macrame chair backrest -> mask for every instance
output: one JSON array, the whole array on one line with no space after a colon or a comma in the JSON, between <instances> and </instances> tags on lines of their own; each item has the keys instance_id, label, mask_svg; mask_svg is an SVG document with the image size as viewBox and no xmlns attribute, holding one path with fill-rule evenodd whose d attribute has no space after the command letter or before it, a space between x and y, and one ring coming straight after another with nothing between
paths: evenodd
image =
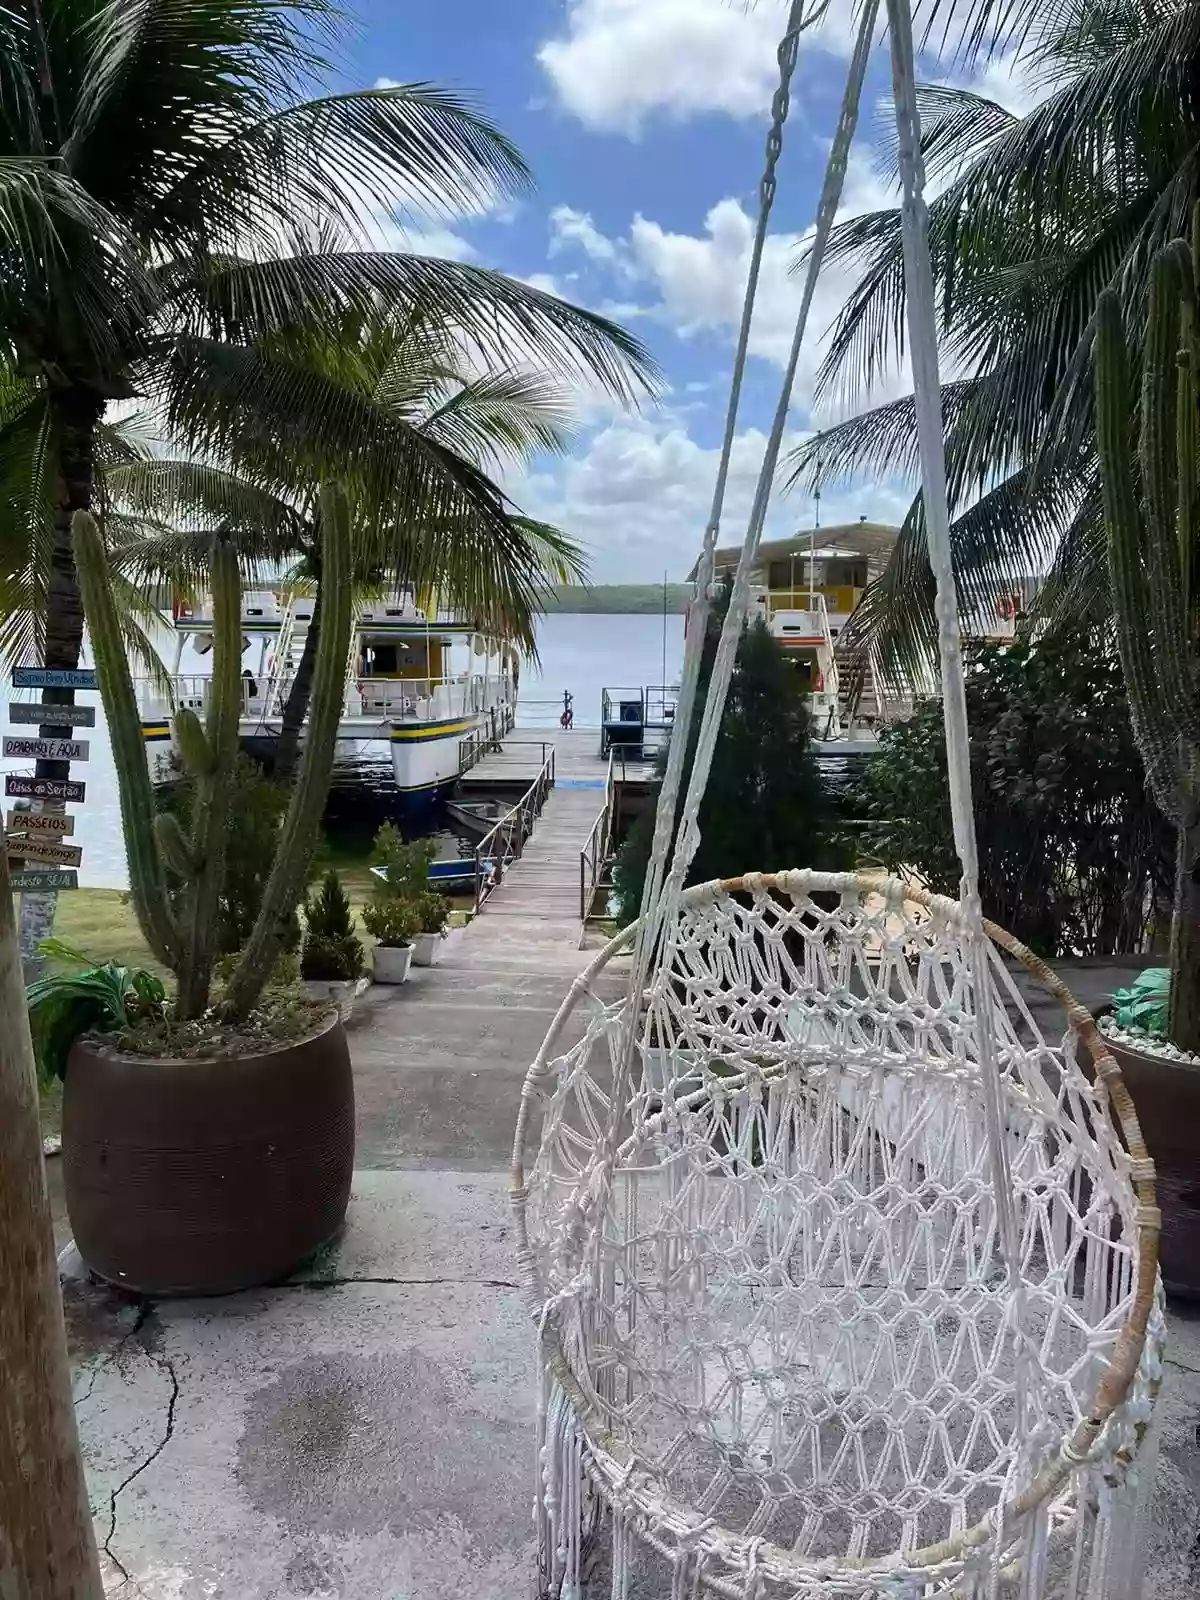
<instances>
[{"instance_id":1,"label":"macrame chair backrest","mask_svg":"<svg viewBox=\"0 0 1200 1600\"><path fill-rule=\"evenodd\" d=\"M743 1596L740 1573L763 1579L766 1595L959 1596L1033 1555L1070 1564L1102 1487L1108 1554L1082 1549L1071 1600L1126 1600L1136 1592L1136 1505L1122 1498L1123 1471L1140 1453L1162 1369L1153 1172L1121 1074L1090 1017L1053 973L1001 929L985 924L990 979L1003 993L995 1038L1026 1280L1022 1320L1039 1340L1038 1379L1018 1411L1020 1328L1003 1273L982 1108L978 1042L961 1022L973 1013L972 937L960 904L872 874L759 873L684 890L669 965L655 970L636 1045L646 1085L620 1128L602 1213L595 1208L593 1145L613 1093L624 1008L597 998L606 967L637 935L625 929L573 984L526 1081L513 1172L519 1255L549 1384L542 1419L547 1474L542 1510L556 1529L575 1527L575 1466L641 1540L679 1565L704 1553L704 1592ZM1070 1024L1063 1049L1047 1047L1002 955L1061 1003ZM592 1000L583 1038L566 1032Z\"/></svg>"}]
</instances>

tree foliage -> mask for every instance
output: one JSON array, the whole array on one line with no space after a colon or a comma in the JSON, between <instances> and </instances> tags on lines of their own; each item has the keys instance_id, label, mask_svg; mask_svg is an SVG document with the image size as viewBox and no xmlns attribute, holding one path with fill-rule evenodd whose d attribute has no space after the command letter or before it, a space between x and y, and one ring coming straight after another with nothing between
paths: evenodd
<instances>
[{"instance_id":1,"label":"tree foliage","mask_svg":"<svg viewBox=\"0 0 1200 1600\"><path fill-rule=\"evenodd\" d=\"M1016 647L976 646L968 660L967 693L981 889L985 913L1043 956L1119 954L1145 949L1171 893L1173 832L1147 794L1146 774L1132 731L1121 668L1116 653L1079 634ZM914 871L936 892L957 895L959 873L950 817L941 701L926 701L909 720L881 731L880 748L848 795L849 808L863 821L858 847L891 872Z\"/></svg>"},{"instance_id":2,"label":"tree foliage","mask_svg":"<svg viewBox=\"0 0 1200 1600\"><path fill-rule=\"evenodd\" d=\"M956 581L963 615L984 623L1025 578L1050 570L1039 615L1056 623L1110 615L1090 357L1096 307L1106 288L1120 295L1138 380L1152 259L1165 241L1187 236L1200 187L1200 7L1191 0L1024 0L974 0L967 52L983 50L998 31L1045 96L1023 117L953 84L928 85L920 91L924 151L931 184L931 241L943 366L953 377L942 386ZM832 401L863 400L904 358L906 301L899 206L839 223L830 244L829 265L859 269L859 282L831 330L817 392ZM914 674L934 649L933 593L919 492L911 504L893 557L840 642L877 651L885 666ZM915 411L911 396L850 417L794 454L793 478L810 484L820 462L824 475L917 475Z\"/></svg>"},{"instance_id":3,"label":"tree foliage","mask_svg":"<svg viewBox=\"0 0 1200 1600\"><path fill-rule=\"evenodd\" d=\"M805 685L762 619L757 619L743 631L699 820L701 842L689 873L689 884L754 870L781 870L796 867L838 867L844 854L833 838L834 809L812 748L812 727ZM653 815L639 817L619 852L613 872L618 920L624 925L638 915L652 843ZM713 608L702 656L700 688L689 738L684 783L692 768L702 712L728 598Z\"/></svg>"}]
</instances>

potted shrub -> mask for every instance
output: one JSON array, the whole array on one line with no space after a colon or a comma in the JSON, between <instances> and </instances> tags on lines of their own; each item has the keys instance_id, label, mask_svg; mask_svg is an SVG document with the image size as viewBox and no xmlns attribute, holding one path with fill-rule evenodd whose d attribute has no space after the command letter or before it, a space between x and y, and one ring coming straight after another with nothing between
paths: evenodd
<instances>
[{"instance_id":1,"label":"potted shrub","mask_svg":"<svg viewBox=\"0 0 1200 1600\"><path fill-rule=\"evenodd\" d=\"M365 969L363 945L356 935L350 903L336 871L331 868L325 875L317 892L304 901L305 931L300 956L300 972L306 994L314 1001L326 1001L337 1006L343 1021L348 1019Z\"/></svg>"},{"instance_id":2,"label":"potted shrub","mask_svg":"<svg viewBox=\"0 0 1200 1600\"><path fill-rule=\"evenodd\" d=\"M1169 971L1146 974L1101 1022L1133 1096L1146 1142L1155 1162L1163 1220L1159 1254L1167 1290L1193 1297L1200 1295L1200 582L1197 516L1200 512L1200 341L1197 337L1197 292L1200 261L1182 240L1163 247L1152 264L1145 325L1140 418L1132 428L1127 333L1119 292L1107 289L1099 298L1095 320L1095 396L1112 602L1133 724L1154 797L1178 833ZM1192 233L1200 241L1199 207Z\"/></svg>"},{"instance_id":3,"label":"potted shrub","mask_svg":"<svg viewBox=\"0 0 1200 1600\"><path fill-rule=\"evenodd\" d=\"M268 989L303 893L331 776L350 637L349 511L343 491L328 485L321 492L322 557L329 584L302 764L281 825L258 913L219 993L213 990L241 700L241 586L236 548L223 532L213 536L210 563L214 608L213 680L205 725L187 709L175 718L175 741L194 791L186 828L177 815L156 814L141 726L102 539L91 516L77 513L73 526L76 564L117 771L132 903L151 952L175 977L175 993L150 1014L77 1040L67 1060L63 1109L63 1169L69 1217L82 1258L96 1274L127 1289L153 1294L222 1292L284 1276L334 1234L343 1221L354 1166L354 1103L349 1055L337 1010L310 1005L293 989Z\"/></svg>"},{"instance_id":4,"label":"potted shrub","mask_svg":"<svg viewBox=\"0 0 1200 1600\"><path fill-rule=\"evenodd\" d=\"M427 891L419 897L420 930L415 941L413 959L417 966L432 966L439 958L443 941L447 934L451 910L449 901L443 896L431 891Z\"/></svg>"},{"instance_id":5,"label":"potted shrub","mask_svg":"<svg viewBox=\"0 0 1200 1600\"><path fill-rule=\"evenodd\" d=\"M377 942L372 951L373 975L376 983L398 985L407 981L414 950L414 942L420 933L421 915L417 904L411 900L385 892L373 894L363 913L363 921L368 932Z\"/></svg>"}]
</instances>

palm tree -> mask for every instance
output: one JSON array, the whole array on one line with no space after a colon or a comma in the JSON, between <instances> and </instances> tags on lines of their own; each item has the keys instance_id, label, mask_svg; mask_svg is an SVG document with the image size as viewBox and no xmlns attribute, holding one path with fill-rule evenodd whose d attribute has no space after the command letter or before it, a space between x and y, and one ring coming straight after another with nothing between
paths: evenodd
<instances>
[{"instance_id":1,"label":"palm tree","mask_svg":"<svg viewBox=\"0 0 1200 1600\"><path fill-rule=\"evenodd\" d=\"M78 662L83 623L71 552L70 517L94 502L102 420L109 401L160 390L184 413L200 390L217 390L231 403L257 380L257 342L324 325L349 311L392 307L439 323L493 358L519 350L555 371L628 397L649 380L651 367L638 342L605 319L479 266L366 248L372 216L470 208L527 185L529 172L513 145L465 99L427 84L314 95L329 67L322 48L343 24L333 0L23 0L0 9L0 323L9 364L30 383L27 401L6 414L0 430L0 501L25 504L46 604L37 644L47 665L69 667ZM373 467L419 487L426 462L398 440L396 453ZM351 464L359 460L352 417L327 418L340 424L325 442ZM297 230L318 241L295 248Z\"/></svg>"},{"instance_id":2,"label":"palm tree","mask_svg":"<svg viewBox=\"0 0 1200 1600\"><path fill-rule=\"evenodd\" d=\"M523 516L487 474L565 447L570 416L569 399L550 376L526 370L464 375L462 354L444 332L405 319L353 316L318 337L263 342L257 353L262 380L227 417L219 395L203 394L195 403L187 442L207 448L209 457L129 459L110 468L104 482L132 536L114 547L114 560L137 589L164 582L182 593L202 584L214 526L235 533L244 562L259 572L291 567L291 575L316 585L316 606L284 710L275 757L276 779L289 779L309 698L322 612L318 485L337 455L323 446L329 430L318 416L296 431L296 391L309 392L318 411L353 416L363 459L371 464L400 454L400 441L428 457L428 469L416 487L369 467L354 478L355 572L360 589L432 585L483 630L535 653L535 622L541 595L549 584L582 580L586 566L577 547L558 530Z\"/></svg>"},{"instance_id":3,"label":"palm tree","mask_svg":"<svg viewBox=\"0 0 1200 1600\"><path fill-rule=\"evenodd\" d=\"M932 244L946 381L942 393L960 605L967 616L990 615L1024 578L1050 570L1038 608L1041 617L1106 615L1109 603L1090 356L1097 300L1108 286L1117 289L1130 317L1131 352L1140 360L1151 261L1165 240L1187 235L1200 182L1200 6L1192 0L976 0L958 20L968 54L1004 39L1049 93L1023 118L972 92L945 86L926 87L921 95L925 160L938 197L931 204ZM819 395L827 399L867 390L903 354L905 301L899 210L885 210L844 223L836 230L829 259L860 263L863 275L832 330L819 378ZM879 653L883 665L911 678L934 653L933 597L919 493L912 503L888 569L867 594L844 640ZM792 481L812 483L819 451L823 472L917 475L916 428L911 397L853 416L794 454Z\"/></svg>"}]
</instances>

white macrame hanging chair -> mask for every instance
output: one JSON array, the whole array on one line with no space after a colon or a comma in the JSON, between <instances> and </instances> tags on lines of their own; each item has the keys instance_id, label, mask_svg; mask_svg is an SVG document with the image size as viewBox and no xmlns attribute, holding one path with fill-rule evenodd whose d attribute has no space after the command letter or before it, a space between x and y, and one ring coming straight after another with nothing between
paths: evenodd
<instances>
[{"instance_id":1,"label":"white macrame hanging chair","mask_svg":"<svg viewBox=\"0 0 1200 1600\"><path fill-rule=\"evenodd\" d=\"M733 664L813 290L839 197L881 0L860 0L858 38L822 197L795 342L715 663L687 791L679 804L685 740L671 741L641 919L597 955L571 989L523 1086L512 1183L522 1270L539 1337L537 1526L539 1594L555 1599L678 1600L706 1593L731 1600L924 1599L1136 1600L1141 1582L1141 1517L1150 1482L1163 1333L1154 1178L1130 1098L1091 1018L1040 960L981 917L959 631L951 568L933 300L909 4L886 0L902 178L908 315L930 559L937 582L942 684L961 895L955 902L882 877L786 870L682 889L698 838L696 820ZM741 380L799 37L826 6L794 0L783 40L759 217L713 511L705 536L676 722L690 727ZM1067 1030L1060 1044L1045 1041L1013 975L1021 966L1062 1003ZM626 998L605 1004L602 979L632 945Z\"/></svg>"}]
</instances>

